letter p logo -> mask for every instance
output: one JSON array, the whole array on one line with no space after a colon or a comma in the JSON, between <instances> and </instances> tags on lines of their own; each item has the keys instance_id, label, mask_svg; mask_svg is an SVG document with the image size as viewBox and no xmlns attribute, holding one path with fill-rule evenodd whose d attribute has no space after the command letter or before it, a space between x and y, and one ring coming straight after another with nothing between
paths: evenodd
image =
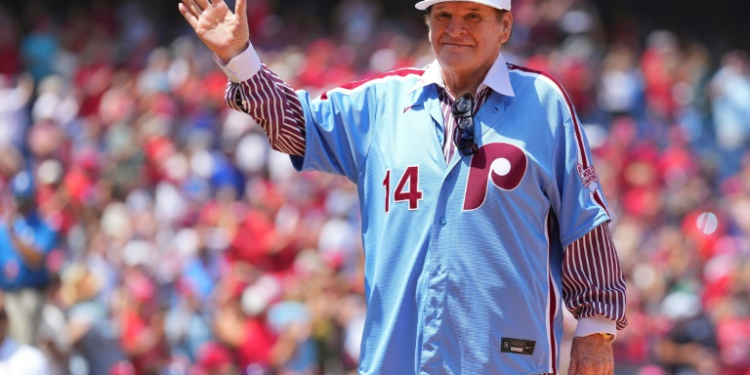
<instances>
[{"instance_id":1,"label":"letter p logo","mask_svg":"<svg viewBox=\"0 0 750 375\"><path fill-rule=\"evenodd\" d=\"M482 146L472 158L463 209L467 211L474 210L482 206L488 193L489 180L498 188L508 191L515 189L520 183L525 173L527 165L527 158L523 150L514 145L506 143L492 143Z\"/></svg>"}]
</instances>

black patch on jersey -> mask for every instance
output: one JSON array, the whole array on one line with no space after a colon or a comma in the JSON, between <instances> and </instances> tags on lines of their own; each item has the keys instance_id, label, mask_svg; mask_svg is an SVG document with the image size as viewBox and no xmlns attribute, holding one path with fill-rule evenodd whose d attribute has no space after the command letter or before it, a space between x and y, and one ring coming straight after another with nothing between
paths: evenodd
<instances>
[{"instance_id":1,"label":"black patch on jersey","mask_svg":"<svg viewBox=\"0 0 750 375\"><path fill-rule=\"evenodd\" d=\"M534 351L536 342L535 341L502 337L501 352L506 353L519 354L528 355L532 355Z\"/></svg>"}]
</instances>

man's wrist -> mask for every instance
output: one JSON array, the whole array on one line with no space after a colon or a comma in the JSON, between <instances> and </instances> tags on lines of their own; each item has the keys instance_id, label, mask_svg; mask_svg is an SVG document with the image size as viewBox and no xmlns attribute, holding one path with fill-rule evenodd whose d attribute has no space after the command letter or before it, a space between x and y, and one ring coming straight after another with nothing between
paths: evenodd
<instances>
[{"instance_id":1,"label":"man's wrist","mask_svg":"<svg viewBox=\"0 0 750 375\"><path fill-rule=\"evenodd\" d=\"M582 318L578 319L578 323L575 331L574 336L579 337L583 337L599 333L606 333L616 335L616 323L613 321L601 315L595 315L597 316Z\"/></svg>"},{"instance_id":2,"label":"man's wrist","mask_svg":"<svg viewBox=\"0 0 750 375\"><path fill-rule=\"evenodd\" d=\"M593 333L587 336L581 337L574 337L574 339L590 341L596 341L608 343L610 344L614 342L616 337L613 334L604 332L596 332L598 333Z\"/></svg>"},{"instance_id":3,"label":"man's wrist","mask_svg":"<svg viewBox=\"0 0 750 375\"><path fill-rule=\"evenodd\" d=\"M224 52L225 53L216 53L217 57L221 60L221 62L225 65L229 64L230 61L244 52L250 45L249 41L245 43L244 47L241 48L236 50Z\"/></svg>"},{"instance_id":4,"label":"man's wrist","mask_svg":"<svg viewBox=\"0 0 750 375\"><path fill-rule=\"evenodd\" d=\"M258 55L250 42L243 51L226 62L221 61L223 58L214 53L214 59L218 66L231 81L236 83L243 82L251 78L261 70L262 64Z\"/></svg>"},{"instance_id":5,"label":"man's wrist","mask_svg":"<svg viewBox=\"0 0 750 375\"><path fill-rule=\"evenodd\" d=\"M603 332L599 332L591 335L598 335L602 338L609 342L613 342L616 336L614 334Z\"/></svg>"}]
</instances>

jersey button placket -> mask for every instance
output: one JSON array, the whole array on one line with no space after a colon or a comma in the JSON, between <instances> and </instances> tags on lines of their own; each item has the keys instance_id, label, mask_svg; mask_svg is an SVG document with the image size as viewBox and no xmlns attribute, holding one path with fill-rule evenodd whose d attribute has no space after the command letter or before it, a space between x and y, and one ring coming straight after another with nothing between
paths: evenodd
<instances>
[{"instance_id":1,"label":"jersey button placket","mask_svg":"<svg viewBox=\"0 0 750 375\"><path fill-rule=\"evenodd\" d=\"M446 216L441 216L439 220L439 222L441 226L445 226L447 222L446 218L444 217Z\"/></svg>"}]
</instances>

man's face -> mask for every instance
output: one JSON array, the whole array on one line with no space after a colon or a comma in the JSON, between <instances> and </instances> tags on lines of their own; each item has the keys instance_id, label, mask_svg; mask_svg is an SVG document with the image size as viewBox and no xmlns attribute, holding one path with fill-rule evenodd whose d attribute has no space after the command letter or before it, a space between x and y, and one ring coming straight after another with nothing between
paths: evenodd
<instances>
[{"instance_id":1,"label":"man's face","mask_svg":"<svg viewBox=\"0 0 750 375\"><path fill-rule=\"evenodd\" d=\"M512 26L512 15L508 12L503 12L503 17L496 9L476 3L463 1L441 3L434 5L428 16L429 38L437 59L444 71L456 74L470 74L478 69L489 68L496 59L500 51L501 45L509 39Z\"/></svg>"}]
</instances>

